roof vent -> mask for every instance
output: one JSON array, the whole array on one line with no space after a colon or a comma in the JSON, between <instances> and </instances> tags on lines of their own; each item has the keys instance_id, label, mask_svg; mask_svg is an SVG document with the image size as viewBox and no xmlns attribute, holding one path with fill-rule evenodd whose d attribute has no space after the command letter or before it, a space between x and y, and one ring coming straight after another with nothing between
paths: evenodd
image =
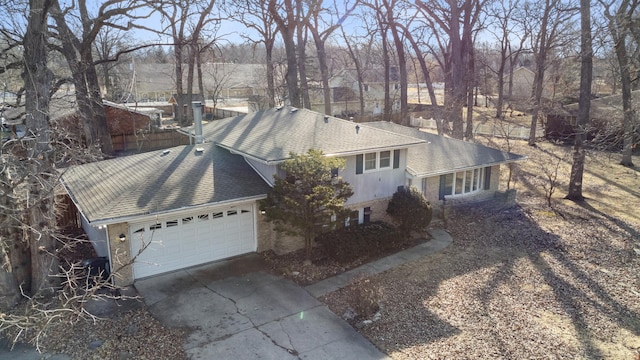
<instances>
[{"instance_id":1,"label":"roof vent","mask_svg":"<svg viewBox=\"0 0 640 360\"><path fill-rule=\"evenodd\" d=\"M359 133L360 127L359 125L356 125L355 128L357 135Z\"/></svg>"},{"instance_id":2,"label":"roof vent","mask_svg":"<svg viewBox=\"0 0 640 360\"><path fill-rule=\"evenodd\" d=\"M280 111L282 108L282 106L278 106L274 109L277 111Z\"/></svg>"},{"instance_id":3,"label":"roof vent","mask_svg":"<svg viewBox=\"0 0 640 360\"><path fill-rule=\"evenodd\" d=\"M172 150L163 150L161 154L161 156L165 156L169 154L171 151Z\"/></svg>"},{"instance_id":4,"label":"roof vent","mask_svg":"<svg viewBox=\"0 0 640 360\"><path fill-rule=\"evenodd\" d=\"M328 123L329 117L328 115L324 115L324 122L327 123Z\"/></svg>"},{"instance_id":5,"label":"roof vent","mask_svg":"<svg viewBox=\"0 0 640 360\"><path fill-rule=\"evenodd\" d=\"M290 111L290 113L294 113L298 111L298 108L294 107L292 107Z\"/></svg>"},{"instance_id":6,"label":"roof vent","mask_svg":"<svg viewBox=\"0 0 640 360\"><path fill-rule=\"evenodd\" d=\"M197 147L196 146L195 151L197 154L202 153L204 152L204 148L202 147Z\"/></svg>"}]
</instances>

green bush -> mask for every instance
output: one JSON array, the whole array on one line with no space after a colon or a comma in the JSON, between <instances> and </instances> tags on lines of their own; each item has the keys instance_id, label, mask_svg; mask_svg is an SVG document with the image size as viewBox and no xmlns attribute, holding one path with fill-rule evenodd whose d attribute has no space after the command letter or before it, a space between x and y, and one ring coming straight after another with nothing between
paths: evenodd
<instances>
[{"instance_id":1,"label":"green bush","mask_svg":"<svg viewBox=\"0 0 640 360\"><path fill-rule=\"evenodd\" d=\"M386 211L393 219L402 235L408 237L414 232L421 231L427 228L431 221L433 211L431 205L417 189L413 188L408 189L402 186L394 195L389 203Z\"/></svg>"},{"instance_id":2,"label":"green bush","mask_svg":"<svg viewBox=\"0 0 640 360\"><path fill-rule=\"evenodd\" d=\"M384 253L393 248L401 248L404 240L397 233L394 227L384 222L370 222L372 223L346 227L321 234L316 237L316 242L321 245L325 256L340 262L346 263L354 260L358 258L370 258Z\"/></svg>"}]
</instances>

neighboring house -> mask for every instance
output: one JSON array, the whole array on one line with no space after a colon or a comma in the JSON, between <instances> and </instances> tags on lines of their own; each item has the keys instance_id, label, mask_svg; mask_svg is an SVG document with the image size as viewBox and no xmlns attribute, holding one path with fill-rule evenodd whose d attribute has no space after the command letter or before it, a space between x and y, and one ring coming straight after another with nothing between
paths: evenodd
<instances>
[{"instance_id":1,"label":"neighboring house","mask_svg":"<svg viewBox=\"0 0 640 360\"><path fill-rule=\"evenodd\" d=\"M81 215L83 226L100 256L108 256L114 269L126 264L139 253L133 265L127 268L117 280L118 285L128 284L140 278L254 251L272 250L281 253L304 247L303 241L276 233L258 209L257 201L266 197L276 174L283 175L279 165L295 153L304 153L311 148L321 150L325 155L344 158L346 166L337 173L353 187L354 194L346 204L352 211L351 221L357 219L361 223L386 218L386 204L398 188L408 184L421 187L435 203L441 197L462 199L491 196L498 188L499 164L519 160L523 157L456 140L447 139L390 123L359 124L303 109L283 107L211 122L202 126L205 143L104 161L69 168L62 176L62 182Z\"/></svg>"},{"instance_id":2,"label":"neighboring house","mask_svg":"<svg viewBox=\"0 0 640 360\"><path fill-rule=\"evenodd\" d=\"M175 65L170 63L136 64L134 66L112 71L113 83L117 83L119 88L126 89L127 93L122 94L122 101L135 102L167 102L176 91L176 84ZM207 99L211 100L212 96L246 98L250 95L266 93L266 84L262 87L256 85L264 82L265 66L261 64L206 63L202 63L203 85ZM187 71L183 71L183 93L187 93ZM192 92L198 92L198 81L194 79ZM187 70L187 65L183 63L183 69Z\"/></svg>"},{"instance_id":3,"label":"neighboring house","mask_svg":"<svg viewBox=\"0 0 640 360\"><path fill-rule=\"evenodd\" d=\"M341 116L350 114L360 111L360 101L359 103L360 92L357 71L352 69L346 69L341 71L329 80L329 85L331 93L332 105L332 110L334 115ZM365 115L379 115L383 113L384 109L384 69L375 69L373 70L365 71L363 75L363 97L365 104ZM393 111L399 111L399 96L400 90L397 70L393 70L391 74L390 90L393 103ZM321 102L313 107L323 112L323 99L319 98L312 102Z\"/></svg>"},{"instance_id":4,"label":"neighboring house","mask_svg":"<svg viewBox=\"0 0 640 360\"><path fill-rule=\"evenodd\" d=\"M535 73L533 70L525 67L519 67L513 71L513 84L511 98L513 100L518 100L522 101L531 99L534 85ZM553 85L549 79L548 70L544 78L542 98L551 98L553 95ZM509 74L504 76L504 87L503 91L505 96L509 96Z\"/></svg>"}]
</instances>

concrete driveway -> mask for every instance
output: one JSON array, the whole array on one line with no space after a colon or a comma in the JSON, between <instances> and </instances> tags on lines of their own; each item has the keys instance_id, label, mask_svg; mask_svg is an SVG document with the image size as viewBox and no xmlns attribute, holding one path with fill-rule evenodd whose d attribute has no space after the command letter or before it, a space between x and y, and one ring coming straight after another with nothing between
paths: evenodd
<instances>
[{"instance_id":1,"label":"concrete driveway","mask_svg":"<svg viewBox=\"0 0 640 360\"><path fill-rule=\"evenodd\" d=\"M302 288L291 281L267 273L265 265L259 255L249 255L236 259L189 269L137 281L135 286L153 315L166 326L190 328L191 332L183 346L191 359L384 359L388 358L345 322Z\"/></svg>"}]
</instances>

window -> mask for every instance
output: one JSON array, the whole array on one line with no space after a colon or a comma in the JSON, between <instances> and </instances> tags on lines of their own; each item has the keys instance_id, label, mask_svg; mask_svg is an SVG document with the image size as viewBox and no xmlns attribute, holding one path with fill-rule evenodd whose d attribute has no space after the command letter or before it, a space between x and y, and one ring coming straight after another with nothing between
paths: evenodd
<instances>
[{"instance_id":1,"label":"window","mask_svg":"<svg viewBox=\"0 0 640 360\"><path fill-rule=\"evenodd\" d=\"M422 193L426 198L427 192L427 178L422 178L421 185L421 189Z\"/></svg>"},{"instance_id":2,"label":"window","mask_svg":"<svg viewBox=\"0 0 640 360\"><path fill-rule=\"evenodd\" d=\"M208 214L204 214L198 215L198 221L205 221L209 220L209 214L207 213Z\"/></svg>"},{"instance_id":3,"label":"window","mask_svg":"<svg viewBox=\"0 0 640 360\"><path fill-rule=\"evenodd\" d=\"M355 210L350 213L350 214L345 220L345 227L351 226L353 225L354 226L358 225L359 221L359 211L357 210Z\"/></svg>"},{"instance_id":4,"label":"window","mask_svg":"<svg viewBox=\"0 0 640 360\"><path fill-rule=\"evenodd\" d=\"M152 230L161 229L162 227L162 223L158 223L150 225L149 229Z\"/></svg>"},{"instance_id":5,"label":"window","mask_svg":"<svg viewBox=\"0 0 640 360\"><path fill-rule=\"evenodd\" d=\"M182 218L182 223L183 225L188 224L193 222L193 217L191 216L189 217Z\"/></svg>"},{"instance_id":6,"label":"window","mask_svg":"<svg viewBox=\"0 0 640 360\"><path fill-rule=\"evenodd\" d=\"M222 218L223 216L223 212L215 212L212 214L212 218L214 219L218 218Z\"/></svg>"},{"instance_id":7,"label":"window","mask_svg":"<svg viewBox=\"0 0 640 360\"><path fill-rule=\"evenodd\" d=\"M175 220L170 220L166 222L166 226L167 228L170 227L178 226L178 221L177 219Z\"/></svg>"},{"instance_id":8,"label":"window","mask_svg":"<svg viewBox=\"0 0 640 360\"><path fill-rule=\"evenodd\" d=\"M332 168L331 171L331 176L332 180L333 178L337 178L339 175L339 169L337 168Z\"/></svg>"},{"instance_id":9,"label":"window","mask_svg":"<svg viewBox=\"0 0 640 360\"><path fill-rule=\"evenodd\" d=\"M371 208L369 207L365 207L363 210L363 223L366 224L370 223L371 219Z\"/></svg>"},{"instance_id":10,"label":"window","mask_svg":"<svg viewBox=\"0 0 640 360\"><path fill-rule=\"evenodd\" d=\"M387 168L391 166L391 151L384 151L380 152L380 168Z\"/></svg>"},{"instance_id":11,"label":"window","mask_svg":"<svg viewBox=\"0 0 640 360\"><path fill-rule=\"evenodd\" d=\"M363 84L363 90L366 92L370 91L369 90L369 85L367 84Z\"/></svg>"},{"instance_id":12,"label":"window","mask_svg":"<svg viewBox=\"0 0 640 360\"><path fill-rule=\"evenodd\" d=\"M356 155L356 174L362 174L364 168L364 171L372 171L378 169L387 169L392 167L395 168L399 168L400 150L394 150L393 155L393 165L392 162L392 151L385 151L363 154L365 155Z\"/></svg>"},{"instance_id":13,"label":"window","mask_svg":"<svg viewBox=\"0 0 640 360\"><path fill-rule=\"evenodd\" d=\"M484 189L485 183L485 177L488 178L490 171L483 168L479 168L475 169L469 170L442 175L440 176L440 194L439 199L441 200L446 196L450 196L461 195L475 192ZM423 193L426 193L426 177L423 181Z\"/></svg>"},{"instance_id":14,"label":"window","mask_svg":"<svg viewBox=\"0 0 640 360\"><path fill-rule=\"evenodd\" d=\"M377 155L377 153L366 153L365 156L364 169L365 171L369 170L373 170L376 169Z\"/></svg>"},{"instance_id":15,"label":"window","mask_svg":"<svg viewBox=\"0 0 640 360\"><path fill-rule=\"evenodd\" d=\"M237 210L228 210L227 212L227 216L231 216L236 215L238 214Z\"/></svg>"}]
</instances>

